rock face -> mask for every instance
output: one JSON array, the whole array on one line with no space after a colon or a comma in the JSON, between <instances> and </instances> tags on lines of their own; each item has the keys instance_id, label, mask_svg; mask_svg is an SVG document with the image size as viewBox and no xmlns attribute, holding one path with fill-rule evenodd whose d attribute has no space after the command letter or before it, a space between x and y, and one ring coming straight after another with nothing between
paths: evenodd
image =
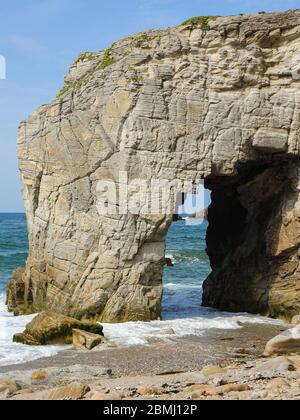
<instances>
[{"instance_id":1,"label":"rock face","mask_svg":"<svg viewBox=\"0 0 300 420\"><path fill-rule=\"evenodd\" d=\"M213 271L204 288L204 304L231 311L247 311L288 318L300 313L299 262L300 227L299 166L300 128L300 11L291 11L286 13L231 17L205 20L205 24L189 23L163 31L151 31L124 39L103 52L82 54L71 68L62 91L52 103L41 107L19 126L18 153L28 220L30 252L24 277L24 306L33 304L38 310L48 309L78 318L87 317L109 322L158 319L161 313L162 279L164 263L165 239L174 215L138 213L100 215L96 208L98 180L115 180L120 191L119 171L127 172L128 179L205 180L206 187L212 190L213 201L209 210L208 251Z\"/></svg>"},{"instance_id":2,"label":"rock face","mask_svg":"<svg viewBox=\"0 0 300 420\"><path fill-rule=\"evenodd\" d=\"M73 340L73 330L78 329L92 333L92 334L103 335L103 328L101 325L89 322L83 322L57 314L49 312L42 312L33 319L26 327L24 333L14 335L14 342L30 345L66 344L71 344Z\"/></svg>"}]
</instances>

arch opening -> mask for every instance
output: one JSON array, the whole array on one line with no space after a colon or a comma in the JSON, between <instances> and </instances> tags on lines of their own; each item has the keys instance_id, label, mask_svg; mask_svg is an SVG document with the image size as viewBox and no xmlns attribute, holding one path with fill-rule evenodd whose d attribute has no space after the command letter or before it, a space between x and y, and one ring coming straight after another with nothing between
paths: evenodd
<instances>
[{"instance_id":1,"label":"arch opening","mask_svg":"<svg viewBox=\"0 0 300 420\"><path fill-rule=\"evenodd\" d=\"M235 177L211 177L205 180L206 189L211 191L211 200L207 213L207 220L200 226L187 225L185 220L174 221L169 230L166 242L166 257L171 266L174 259L175 267L165 267L163 281L164 287L162 319L202 315L205 307L233 313L244 312L289 320L300 311L300 295L293 285L298 277L299 251L297 233L299 229L299 218L295 212L299 204L298 163L279 162L272 165L244 165L239 167Z\"/></svg>"},{"instance_id":2,"label":"arch opening","mask_svg":"<svg viewBox=\"0 0 300 420\"><path fill-rule=\"evenodd\" d=\"M299 303L300 295L294 286L296 280L299 261L298 252L298 239L299 224L296 210L299 202L298 175L297 163L279 161L271 165L261 165L245 164L240 166L235 177L229 178L223 177L206 179L206 184L212 191L212 201L208 212L207 251L211 263L212 271L203 284L203 305L230 312L245 312L290 320L300 309Z\"/></svg>"},{"instance_id":3,"label":"arch opening","mask_svg":"<svg viewBox=\"0 0 300 420\"><path fill-rule=\"evenodd\" d=\"M202 300L202 287L204 280L208 277L211 272L210 262L206 250L206 237L208 225L207 216L207 209L210 203L210 191L205 189L205 198L201 208L197 209L197 214L193 213L197 201L196 194L191 194L186 197L184 205L179 208L178 215L175 215L167 234L165 255L166 259L166 266L164 270L163 280L162 320L167 320L191 317L197 317L203 315Z\"/></svg>"}]
</instances>

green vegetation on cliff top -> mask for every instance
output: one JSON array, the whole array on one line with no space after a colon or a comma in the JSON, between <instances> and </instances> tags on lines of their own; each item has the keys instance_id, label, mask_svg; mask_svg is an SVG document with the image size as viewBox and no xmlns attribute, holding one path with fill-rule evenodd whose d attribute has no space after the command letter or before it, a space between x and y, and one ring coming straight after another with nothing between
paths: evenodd
<instances>
[{"instance_id":1,"label":"green vegetation on cliff top","mask_svg":"<svg viewBox=\"0 0 300 420\"><path fill-rule=\"evenodd\" d=\"M59 98L71 90L77 90L79 89L90 80L91 76L98 70L103 70L109 66L115 63L116 61L112 55L113 47L114 43L110 48L108 48L104 51L104 55L100 63L99 63L85 74L82 78L77 81L73 83L69 83L65 84L61 90L56 94L57 98ZM97 53L86 52L82 52L78 58L75 62L76 65L84 61L92 61L97 57Z\"/></svg>"},{"instance_id":2,"label":"green vegetation on cliff top","mask_svg":"<svg viewBox=\"0 0 300 420\"><path fill-rule=\"evenodd\" d=\"M112 53L113 48L111 47L105 50L104 56L99 66L100 69L104 69L109 66L115 63L115 59L113 58Z\"/></svg>"},{"instance_id":3,"label":"green vegetation on cliff top","mask_svg":"<svg viewBox=\"0 0 300 420\"><path fill-rule=\"evenodd\" d=\"M187 25L189 24L197 26L202 26L200 27L204 30L210 30L209 21L213 21L217 19L220 16L195 16L197 17L193 17L183 22L182 25Z\"/></svg>"},{"instance_id":4,"label":"green vegetation on cliff top","mask_svg":"<svg viewBox=\"0 0 300 420\"><path fill-rule=\"evenodd\" d=\"M97 57L97 54L93 52L82 52L79 56L75 63L76 64L86 61L91 61Z\"/></svg>"},{"instance_id":5,"label":"green vegetation on cliff top","mask_svg":"<svg viewBox=\"0 0 300 420\"><path fill-rule=\"evenodd\" d=\"M79 80L73 83L69 83L64 85L62 89L57 93L57 98L59 98L69 91L72 90L78 90L82 86L88 82L93 73L99 70L103 70L116 62L115 58L113 56L113 49L114 43L112 46L108 48L104 51L104 55L100 63L99 63L84 76ZM219 16L197 16L189 19L182 23L182 25L189 25L200 26L204 30L210 30L209 21L215 21ZM78 58L75 62L75 65L85 61L91 61L97 58L97 54L92 52L82 52ZM136 36L132 42L133 45L149 41L152 38L146 33Z\"/></svg>"}]
</instances>

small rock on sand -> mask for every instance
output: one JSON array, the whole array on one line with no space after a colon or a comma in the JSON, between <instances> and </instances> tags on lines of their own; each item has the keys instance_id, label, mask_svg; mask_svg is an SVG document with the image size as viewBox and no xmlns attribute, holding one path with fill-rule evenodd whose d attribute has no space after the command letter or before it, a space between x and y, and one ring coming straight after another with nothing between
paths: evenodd
<instances>
[{"instance_id":1,"label":"small rock on sand","mask_svg":"<svg viewBox=\"0 0 300 420\"><path fill-rule=\"evenodd\" d=\"M76 383L71 383L71 384L64 387L58 388L51 391L49 396L49 400L79 400L83 399L86 394L90 391L89 387L83 384L75 382Z\"/></svg>"},{"instance_id":2,"label":"small rock on sand","mask_svg":"<svg viewBox=\"0 0 300 420\"><path fill-rule=\"evenodd\" d=\"M142 396L160 395L165 393L165 389L161 387L140 387L139 389L138 387L137 393Z\"/></svg>"},{"instance_id":3,"label":"small rock on sand","mask_svg":"<svg viewBox=\"0 0 300 420\"><path fill-rule=\"evenodd\" d=\"M191 396L193 400L201 399L203 397L211 396L209 397L221 396L225 394L228 394L232 392L241 392L250 391L250 387L246 384L227 384L229 385L219 386L218 387L211 385L201 385L197 387L193 387L193 391Z\"/></svg>"},{"instance_id":4,"label":"small rock on sand","mask_svg":"<svg viewBox=\"0 0 300 420\"><path fill-rule=\"evenodd\" d=\"M294 362L288 358L283 356L281 356L276 358L259 362L255 366L254 370L257 374L266 378L272 378L284 375L288 372L296 371L296 368Z\"/></svg>"},{"instance_id":5,"label":"small rock on sand","mask_svg":"<svg viewBox=\"0 0 300 420\"><path fill-rule=\"evenodd\" d=\"M90 333L82 330L77 329L73 329L73 345L75 349L80 350L91 350L96 347L100 345L104 341L102 336L95 334Z\"/></svg>"},{"instance_id":6,"label":"small rock on sand","mask_svg":"<svg viewBox=\"0 0 300 420\"><path fill-rule=\"evenodd\" d=\"M205 367L204 367L201 372L204 376L208 377L211 376L215 376L224 374L228 371L226 369L219 367L221 366L214 365L210 365Z\"/></svg>"},{"instance_id":7,"label":"small rock on sand","mask_svg":"<svg viewBox=\"0 0 300 420\"><path fill-rule=\"evenodd\" d=\"M296 315L298 316L294 316L292 320L292 324L299 325L300 323L300 315Z\"/></svg>"},{"instance_id":8,"label":"small rock on sand","mask_svg":"<svg viewBox=\"0 0 300 420\"><path fill-rule=\"evenodd\" d=\"M300 353L300 326L298 326L284 332L270 340L267 344L265 349L264 356L268 357L270 356L296 353Z\"/></svg>"},{"instance_id":9,"label":"small rock on sand","mask_svg":"<svg viewBox=\"0 0 300 420\"><path fill-rule=\"evenodd\" d=\"M20 385L15 381L8 378L2 377L4 378L0 378L0 394L5 393L14 393L21 389Z\"/></svg>"},{"instance_id":10,"label":"small rock on sand","mask_svg":"<svg viewBox=\"0 0 300 420\"><path fill-rule=\"evenodd\" d=\"M35 371L37 372L33 372L30 379L31 384L39 383L45 381L47 377L47 373L43 371Z\"/></svg>"}]
</instances>

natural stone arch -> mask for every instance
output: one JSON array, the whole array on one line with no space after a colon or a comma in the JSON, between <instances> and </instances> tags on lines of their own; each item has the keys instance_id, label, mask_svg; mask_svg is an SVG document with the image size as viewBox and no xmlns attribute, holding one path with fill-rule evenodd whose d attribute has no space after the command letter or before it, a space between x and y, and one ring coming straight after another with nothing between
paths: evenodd
<instances>
[{"instance_id":1,"label":"natural stone arch","mask_svg":"<svg viewBox=\"0 0 300 420\"><path fill-rule=\"evenodd\" d=\"M160 316L165 237L173 216L130 215L101 217L96 210L97 182L104 179L118 180L119 171L128 171L129 178L194 180L203 179L213 192L213 203L209 211L208 251L214 270L205 285L204 303L230 310L246 310L287 317L299 312L300 306L298 249L299 245L299 166L300 100L297 68L300 51L300 12L295 11L286 13L220 18L209 23L210 29L190 24L162 31L152 31L122 40L104 52L81 55L71 68L59 97L49 105L43 106L22 123L19 131L18 150L28 221L30 252L23 280L25 284L25 304L39 310L46 308L81 318L92 317L109 322L156 319Z\"/></svg>"}]
</instances>

